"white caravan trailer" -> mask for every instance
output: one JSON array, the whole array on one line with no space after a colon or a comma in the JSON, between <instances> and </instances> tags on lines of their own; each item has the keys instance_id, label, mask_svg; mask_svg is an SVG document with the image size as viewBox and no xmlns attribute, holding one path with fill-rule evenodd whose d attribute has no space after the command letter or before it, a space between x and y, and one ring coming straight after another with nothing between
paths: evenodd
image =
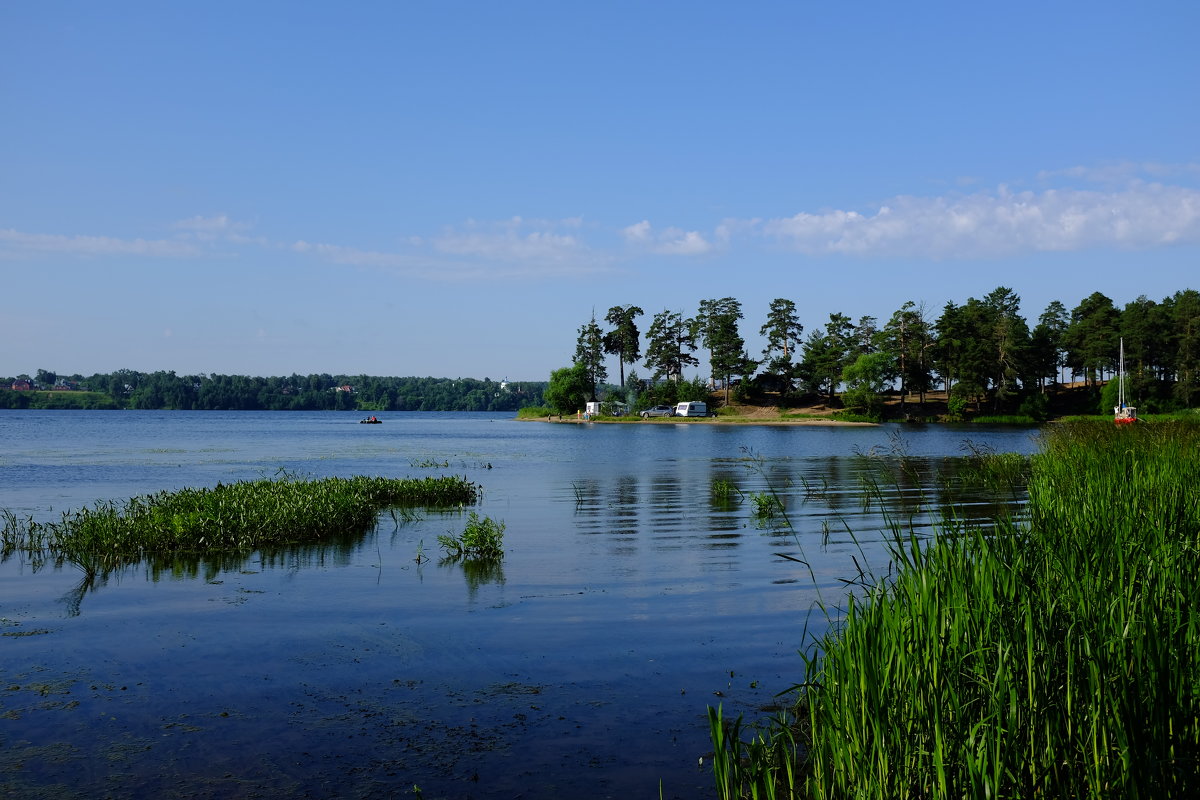
<instances>
[{"instance_id":1,"label":"white caravan trailer","mask_svg":"<svg viewBox=\"0 0 1200 800\"><path fill-rule=\"evenodd\" d=\"M677 404L674 415L678 417L705 417L709 416L706 402L692 401L690 402L681 402Z\"/></svg>"}]
</instances>

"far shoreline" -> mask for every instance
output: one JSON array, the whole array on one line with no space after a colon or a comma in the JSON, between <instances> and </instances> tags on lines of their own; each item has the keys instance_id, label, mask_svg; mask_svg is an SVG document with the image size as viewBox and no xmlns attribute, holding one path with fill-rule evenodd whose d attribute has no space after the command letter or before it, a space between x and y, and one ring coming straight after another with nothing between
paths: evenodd
<instances>
[{"instance_id":1,"label":"far shoreline","mask_svg":"<svg viewBox=\"0 0 1200 800\"><path fill-rule=\"evenodd\" d=\"M724 417L719 416L702 418L688 417L661 417L641 419L634 419L614 417L598 417L551 415L543 417L518 417L518 421L537 422L556 424L594 424L707 425L784 426L858 426L877 427L883 423L841 420L829 418L768 419L757 419L749 417Z\"/></svg>"}]
</instances>

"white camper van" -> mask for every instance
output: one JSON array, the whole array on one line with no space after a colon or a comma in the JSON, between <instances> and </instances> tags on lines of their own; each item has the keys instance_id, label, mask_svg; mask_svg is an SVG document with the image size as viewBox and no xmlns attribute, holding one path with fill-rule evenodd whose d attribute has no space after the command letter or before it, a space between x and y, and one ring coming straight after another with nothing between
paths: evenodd
<instances>
[{"instance_id":1,"label":"white camper van","mask_svg":"<svg viewBox=\"0 0 1200 800\"><path fill-rule=\"evenodd\" d=\"M674 416L681 417L708 417L708 411L706 402L692 401L678 403L675 409Z\"/></svg>"}]
</instances>

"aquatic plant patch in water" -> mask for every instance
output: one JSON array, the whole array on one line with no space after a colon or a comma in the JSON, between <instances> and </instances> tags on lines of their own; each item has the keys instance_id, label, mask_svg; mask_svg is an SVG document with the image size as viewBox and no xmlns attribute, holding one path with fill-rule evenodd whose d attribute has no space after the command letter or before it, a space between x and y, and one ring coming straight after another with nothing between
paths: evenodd
<instances>
[{"instance_id":1,"label":"aquatic plant patch in water","mask_svg":"<svg viewBox=\"0 0 1200 800\"><path fill-rule=\"evenodd\" d=\"M486 516L481 518L473 511L468 514L468 520L463 532L459 536L445 535L438 535L439 545L445 550L449 558L460 558L480 560L497 560L503 557L502 541L506 526L504 522L494 520Z\"/></svg>"},{"instance_id":2,"label":"aquatic plant patch in water","mask_svg":"<svg viewBox=\"0 0 1200 800\"><path fill-rule=\"evenodd\" d=\"M270 546L321 541L327 537L368 530L381 510L391 507L454 507L476 502L481 489L462 477L394 478L356 476L351 478L259 480L136 497L122 503L106 502L82 510L64 513L58 522L40 523L16 518L11 512L3 511L3 527L0 531L0 556L22 551L35 558L60 558L99 569L116 567L145 557L246 550Z\"/></svg>"},{"instance_id":3,"label":"aquatic plant patch in water","mask_svg":"<svg viewBox=\"0 0 1200 800\"><path fill-rule=\"evenodd\" d=\"M812 644L805 654L807 673L795 695L796 718L769 724L748 740L730 739L737 726L713 732L720 797L767 796L838 798L1193 797L1200 782L1200 475L1200 426L1175 423L1118 428L1109 422L1055 426L1030 465L1028 523L1000 525L995 531L947 529L935 540L923 540L895 524L893 557L899 569L894 580L876 582L851 599L835 631ZM794 738L801 737L804 762L798 765Z\"/></svg>"}]
</instances>

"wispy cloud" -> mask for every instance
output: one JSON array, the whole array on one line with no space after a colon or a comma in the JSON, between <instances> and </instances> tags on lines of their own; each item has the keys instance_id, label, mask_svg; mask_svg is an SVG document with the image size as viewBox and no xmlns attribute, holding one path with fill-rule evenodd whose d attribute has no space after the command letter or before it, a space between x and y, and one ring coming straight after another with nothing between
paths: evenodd
<instances>
[{"instance_id":1,"label":"wispy cloud","mask_svg":"<svg viewBox=\"0 0 1200 800\"><path fill-rule=\"evenodd\" d=\"M1046 170L1038 173L1037 177L1039 181L1046 182L1061 178L1097 184L1115 185L1125 185L1141 180L1163 180L1182 177L1200 177L1200 164L1190 163L1180 163L1176 164L1156 162L1137 163L1133 162L1114 162L1100 165L1081 165L1055 170Z\"/></svg>"},{"instance_id":2,"label":"wispy cloud","mask_svg":"<svg viewBox=\"0 0 1200 800\"><path fill-rule=\"evenodd\" d=\"M1200 175L1200 164L1115 164L1096 167L1073 167L1038 174L1039 188L1017 191L1005 187L975 192L962 188L939 195L895 197L876 208L808 211L772 218L725 218L708 231L653 225L648 219L620 228L605 228L577 217L557 219L512 218L498 221L468 220L431 235L411 235L397 239L393 247L368 248L334 242L280 241L256 234L253 223L235 220L225 214L192 216L163 226L170 238L134 238L36 233L0 228L0 258L7 260L55 255L82 258L108 256L187 259L206 257L235 258L268 251L337 265L381 270L399 275L438 280L567 277L605 272L637 256L688 257L773 246L807 254L938 259L1020 256L1027 253L1076 251L1102 247L1136 250L1200 242L1200 189L1193 188Z\"/></svg>"},{"instance_id":3,"label":"wispy cloud","mask_svg":"<svg viewBox=\"0 0 1200 800\"><path fill-rule=\"evenodd\" d=\"M12 254L22 253L61 254L80 256L110 256L115 255L156 257L161 258L192 258L203 252L193 243L175 240L124 239L105 236L68 235L27 233L11 229L0 229L0 248Z\"/></svg>"},{"instance_id":4,"label":"wispy cloud","mask_svg":"<svg viewBox=\"0 0 1200 800\"><path fill-rule=\"evenodd\" d=\"M271 248L272 243L263 236L251 236L246 233L254 227L252 223L232 220L225 214L207 217L199 215L172 223L170 228L179 232L178 239L192 239L210 244L217 243L226 243L234 245L254 245Z\"/></svg>"},{"instance_id":5,"label":"wispy cloud","mask_svg":"<svg viewBox=\"0 0 1200 800\"><path fill-rule=\"evenodd\" d=\"M647 219L621 229L621 236L629 245L662 255L678 255L682 256L707 254L714 249L713 244L700 233L696 231L687 231L674 227L669 227L659 230L654 229Z\"/></svg>"},{"instance_id":6,"label":"wispy cloud","mask_svg":"<svg viewBox=\"0 0 1200 800\"><path fill-rule=\"evenodd\" d=\"M369 251L345 246L299 241L289 246L297 253L306 253L333 263L375 268L415 276L451 281L484 278L527 278L581 275L606 269L609 259L588 247L577 232L583 222L577 218L553 221L513 218L502 222L484 223L472 220L459 227L448 227L439 235L427 240L417 237L407 239L402 252Z\"/></svg>"},{"instance_id":7,"label":"wispy cloud","mask_svg":"<svg viewBox=\"0 0 1200 800\"><path fill-rule=\"evenodd\" d=\"M177 230L206 233L220 233L245 230L252 226L248 223L232 221L227 215L222 214L211 217L205 217L199 215L172 223L171 228Z\"/></svg>"},{"instance_id":8,"label":"wispy cloud","mask_svg":"<svg viewBox=\"0 0 1200 800\"><path fill-rule=\"evenodd\" d=\"M526 220L517 217L498 223L479 223L471 220L461 229L448 228L431 242L438 252L455 255L510 262L569 263L577 262L586 255L587 247L575 231L580 226L577 219L566 220L561 223L539 220ZM562 233L561 228L572 232Z\"/></svg>"},{"instance_id":9,"label":"wispy cloud","mask_svg":"<svg viewBox=\"0 0 1200 800\"><path fill-rule=\"evenodd\" d=\"M873 213L840 210L800 214L763 222L760 232L790 248L803 253L940 258L981 258L1037 252L1071 251L1102 247L1137 249L1200 241L1200 190L1156 184L1136 184L1119 191L1103 192L1066 189L1013 193L1002 187L997 192L935 197L898 197Z\"/></svg>"}]
</instances>

